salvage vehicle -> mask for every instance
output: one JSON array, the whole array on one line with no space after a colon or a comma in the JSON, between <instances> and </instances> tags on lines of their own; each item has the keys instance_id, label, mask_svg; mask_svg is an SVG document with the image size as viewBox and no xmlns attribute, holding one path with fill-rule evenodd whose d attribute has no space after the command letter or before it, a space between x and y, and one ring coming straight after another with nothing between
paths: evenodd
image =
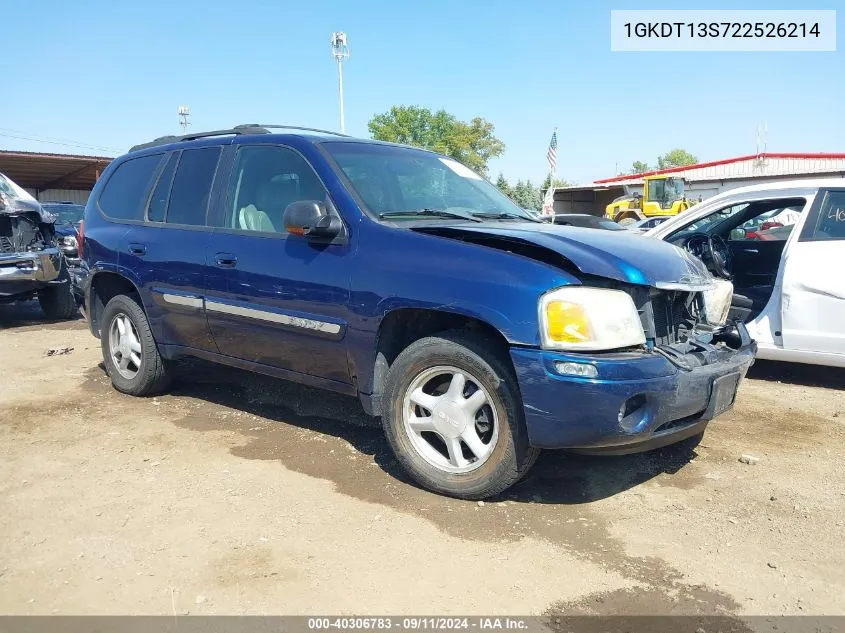
<instances>
[{"instance_id":1,"label":"salvage vehicle","mask_svg":"<svg viewBox=\"0 0 845 633\"><path fill-rule=\"evenodd\" d=\"M53 217L43 209L37 200L4 175L0 173L0 303L29 300L36 296L46 316L51 319L71 319L77 312L77 304L72 291L71 279L66 260L59 246Z\"/></svg>"},{"instance_id":2,"label":"salvage vehicle","mask_svg":"<svg viewBox=\"0 0 845 633\"><path fill-rule=\"evenodd\" d=\"M175 358L193 356L358 397L367 412L379 417L396 458L416 482L434 492L479 500L501 493L526 474L542 448L568 448L591 452L624 453L650 449L700 435L709 422L732 407L739 384L754 359L755 347L744 326L724 323L728 303L704 299L714 280L700 261L679 248L620 231L599 231L536 221L480 176L456 160L429 151L302 128L247 125L219 131L162 138L133 148L110 164L96 184L86 207L83 253L88 272L84 282L85 310L92 334L100 338L105 367L116 390L141 397L167 388Z\"/></svg>"},{"instance_id":3,"label":"salvage vehicle","mask_svg":"<svg viewBox=\"0 0 845 633\"><path fill-rule=\"evenodd\" d=\"M715 276L732 281L734 288L730 317L744 322L759 346L759 358L845 367L845 245L845 178L773 182L730 190L708 200L681 216L668 221L646 234L688 249L702 259Z\"/></svg>"},{"instance_id":4,"label":"salvage vehicle","mask_svg":"<svg viewBox=\"0 0 845 633\"><path fill-rule=\"evenodd\" d=\"M64 255L68 268L71 280L71 287L74 295L80 304L82 299L80 286L83 273L82 266L82 261L79 255L79 239L82 221L84 217L85 205L69 202L42 202L41 207L55 218L55 228L57 244Z\"/></svg>"},{"instance_id":5,"label":"salvage vehicle","mask_svg":"<svg viewBox=\"0 0 845 633\"><path fill-rule=\"evenodd\" d=\"M79 227L84 217L85 205L68 202L41 202L41 207L54 218L54 225L58 244L71 265L75 264L79 259L78 248Z\"/></svg>"},{"instance_id":6,"label":"salvage vehicle","mask_svg":"<svg viewBox=\"0 0 845 633\"><path fill-rule=\"evenodd\" d=\"M616 199L606 206L605 217L624 226L650 218L662 218L675 216L689 209L691 205L687 200L685 194L685 179L663 175L652 175L643 178L643 192L628 192L626 187L626 195Z\"/></svg>"}]
</instances>

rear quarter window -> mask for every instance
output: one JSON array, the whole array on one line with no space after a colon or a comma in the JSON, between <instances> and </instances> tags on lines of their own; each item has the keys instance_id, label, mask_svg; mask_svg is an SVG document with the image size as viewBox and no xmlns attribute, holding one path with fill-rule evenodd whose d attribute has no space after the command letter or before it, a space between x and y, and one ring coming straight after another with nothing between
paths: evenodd
<instances>
[{"instance_id":1,"label":"rear quarter window","mask_svg":"<svg viewBox=\"0 0 845 633\"><path fill-rule=\"evenodd\" d=\"M110 219L143 221L146 198L154 175L163 155L157 154L126 160L117 167L107 182L99 198L98 203L100 210Z\"/></svg>"},{"instance_id":2,"label":"rear quarter window","mask_svg":"<svg viewBox=\"0 0 845 633\"><path fill-rule=\"evenodd\" d=\"M845 190L826 191L816 216L808 218L801 236L801 241L845 241Z\"/></svg>"}]
</instances>

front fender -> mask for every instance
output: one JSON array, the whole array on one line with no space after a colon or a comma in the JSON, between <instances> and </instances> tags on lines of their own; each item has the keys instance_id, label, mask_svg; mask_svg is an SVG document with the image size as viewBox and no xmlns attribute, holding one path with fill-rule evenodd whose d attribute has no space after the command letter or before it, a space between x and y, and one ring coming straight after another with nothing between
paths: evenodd
<instances>
[{"instance_id":1,"label":"front fender","mask_svg":"<svg viewBox=\"0 0 845 633\"><path fill-rule=\"evenodd\" d=\"M392 311L410 308L433 310L470 317L486 324L498 331L510 345L535 346L540 345L538 306L539 297L552 288L581 283L572 274L548 264L497 249L403 229L365 222L362 227L360 248L351 274L350 319L348 346L351 369L361 392L368 393L371 388L377 336L383 319Z\"/></svg>"}]
</instances>

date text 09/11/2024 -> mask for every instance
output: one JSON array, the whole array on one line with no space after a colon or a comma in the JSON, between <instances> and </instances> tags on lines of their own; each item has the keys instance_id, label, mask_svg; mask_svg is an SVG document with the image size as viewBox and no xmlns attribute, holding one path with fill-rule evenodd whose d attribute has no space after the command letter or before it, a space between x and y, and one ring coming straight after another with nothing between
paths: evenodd
<instances>
[{"instance_id":1,"label":"date text 09/11/2024","mask_svg":"<svg viewBox=\"0 0 845 633\"><path fill-rule=\"evenodd\" d=\"M795 38L820 37L820 28L818 23L801 23L743 22L640 22L634 23L628 22L623 25L628 38L730 38Z\"/></svg>"},{"instance_id":2,"label":"date text 09/11/2024","mask_svg":"<svg viewBox=\"0 0 845 633\"><path fill-rule=\"evenodd\" d=\"M529 628L525 619L505 617L478 617L474 618L460 617L406 617L402 618L374 617L339 617L333 618L308 618L308 630L329 630L333 629L348 630L389 630L394 629L416 631L414 630L427 631L462 630L476 629L483 630L524 630Z\"/></svg>"}]
</instances>

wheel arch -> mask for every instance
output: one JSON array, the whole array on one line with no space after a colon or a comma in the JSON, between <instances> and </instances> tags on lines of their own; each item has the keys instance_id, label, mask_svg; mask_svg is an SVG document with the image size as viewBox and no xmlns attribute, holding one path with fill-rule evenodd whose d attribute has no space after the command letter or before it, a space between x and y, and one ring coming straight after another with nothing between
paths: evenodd
<instances>
[{"instance_id":1,"label":"wheel arch","mask_svg":"<svg viewBox=\"0 0 845 633\"><path fill-rule=\"evenodd\" d=\"M145 312L140 292L136 283L121 273L109 270L97 271L91 276L87 302L89 326L93 334L98 337L100 336L100 325L99 320L107 303L115 296L122 294L134 297Z\"/></svg>"},{"instance_id":2,"label":"wheel arch","mask_svg":"<svg viewBox=\"0 0 845 633\"><path fill-rule=\"evenodd\" d=\"M373 415L377 416L381 414L381 398L387 373L397 356L414 341L446 331L463 331L482 338L491 345L492 350L502 356L512 368L512 362L508 353L509 345L507 338L501 331L486 321L467 314L439 309L402 307L390 310L383 316L376 334L371 375L367 377L370 384L360 386L361 399L366 409Z\"/></svg>"}]
</instances>

